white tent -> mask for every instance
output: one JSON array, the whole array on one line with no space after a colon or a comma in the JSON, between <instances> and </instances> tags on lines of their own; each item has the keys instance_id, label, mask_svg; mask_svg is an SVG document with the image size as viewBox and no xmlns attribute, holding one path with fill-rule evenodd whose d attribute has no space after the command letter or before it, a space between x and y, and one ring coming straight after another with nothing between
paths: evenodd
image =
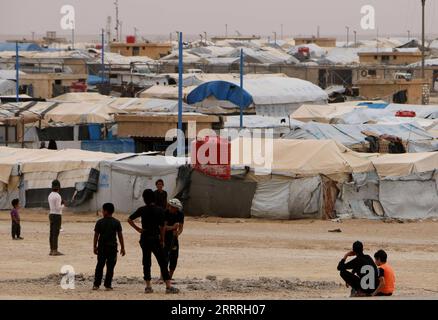
<instances>
[{"instance_id":1,"label":"white tent","mask_svg":"<svg viewBox=\"0 0 438 320\"><path fill-rule=\"evenodd\" d=\"M101 161L100 166L100 174L98 191L95 197L95 203L113 202L117 211L129 213L133 211L137 208L144 205L142 198L142 194L143 190L149 188L155 190L155 181L161 178L164 182L164 189L167 191L169 199L175 196L179 190L177 185L178 169L187 162L187 158L182 158L159 156L152 156L145 154L137 154L118 160Z\"/></svg>"}]
</instances>

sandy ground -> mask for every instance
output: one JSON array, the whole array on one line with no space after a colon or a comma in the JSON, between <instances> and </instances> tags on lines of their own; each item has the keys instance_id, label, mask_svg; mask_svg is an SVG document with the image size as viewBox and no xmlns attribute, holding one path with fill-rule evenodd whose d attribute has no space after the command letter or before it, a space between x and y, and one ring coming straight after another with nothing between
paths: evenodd
<instances>
[{"instance_id":1,"label":"sandy ground","mask_svg":"<svg viewBox=\"0 0 438 320\"><path fill-rule=\"evenodd\" d=\"M436 271L438 263L438 223L433 221L408 222L404 223L360 220L347 220L340 222L307 220L303 221L273 221L211 218L187 218L184 232L180 240L181 247L179 264L175 276L176 285L183 291L178 295L164 295L164 285L154 284L155 292L146 298L151 299L288 299L307 298L314 299L347 298L349 293L336 272L337 263L355 240L364 241L366 252L373 253L380 248L386 249L397 276L397 292L393 298L438 299L438 275ZM126 224L126 215L116 214L124 229L127 255L119 258L116 266L113 292L91 290L96 259L92 251L93 226L98 217L94 214L64 214L63 229L60 238L60 249L66 256L54 257L49 256L47 215L40 211L23 209L21 213L23 241L11 241L9 212L0 211L0 299L146 299L142 277L141 252L138 243L139 235ZM61 288L61 267L70 264L76 272L75 289L65 290ZM156 262L153 261L153 274L156 278L159 273ZM338 228L342 232L328 232Z\"/></svg>"}]
</instances>

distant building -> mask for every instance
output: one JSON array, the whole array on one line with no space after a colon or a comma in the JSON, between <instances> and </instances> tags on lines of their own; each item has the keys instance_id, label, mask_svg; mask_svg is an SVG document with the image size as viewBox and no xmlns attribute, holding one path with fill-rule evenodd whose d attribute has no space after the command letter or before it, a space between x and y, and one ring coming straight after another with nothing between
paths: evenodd
<instances>
[{"instance_id":1,"label":"distant building","mask_svg":"<svg viewBox=\"0 0 438 320\"><path fill-rule=\"evenodd\" d=\"M295 45L301 45L310 44L312 43L317 45L321 47L336 47L336 38L328 37L296 37L298 38L294 38L295 42Z\"/></svg>"},{"instance_id":2,"label":"distant building","mask_svg":"<svg viewBox=\"0 0 438 320\"><path fill-rule=\"evenodd\" d=\"M61 37L57 37L56 31L47 31L46 34L46 36L42 38L44 43L48 45L55 43L67 43L67 42L66 38Z\"/></svg>"},{"instance_id":3,"label":"distant building","mask_svg":"<svg viewBox=\"0 0 438 320\"><path fill-rule=\"evenodd\" d=\"M20 76L20 89L21 93L25 93L35 98L49 99L65 93L70 92L72 86L79 82L86 83L87 75L58 73L37 73L35 74L27 74Z\"/></svg>"},{"instance_id":4,"label":"distant building","mask_svg":"<svg viewBox=\"0 0 438 320\"><path fill-rule=\"evenodd\" d=\"M407 65L415 63L421 60L422 55L419 50L412 50L408 51L399 51L367 52L358 52L360 64L377 65L383 64L384 65Z\"/></svg>"},{"instance_id":5,"label":"distant building","mask_svg":"<svg viewBox=\"0 0 438 320\"><path fill-rule=\"evenodd\" d=\"M117 136L120 138L134 138L136 145L136 152L151 151L165 151L168 146L174 142L166 140L166 136L169 130L178 128L178 116L175 114L116 114L114 118L117 125ZM213 129L221 122L218 116L193 113L183 113L182 120L185 137L189 137L190 131L190 123L195 123L195 127L192 132L202 136L202 130L207 129Z\"/></svg>"},{"instance_id":6,"label":"distant building","mask_svg":"<svg viewBox=\"0 0 438 320\"><path fill-rule=\"evenodd\" d=\"M156 60L170 54L172 50L172 45L169 43L152 43L144 42L140 43L114 42L110 44L110 51L113 53L117 53L124 56L146 56Z\"/></svg>"},{"instance_id":7,"label":"distant building","mask_svg":"<svg viewBox=\"0 0 438 320\"><path fill-rule=\"evenodd\" d=\"M366 99L382 99L396 103L415 104L421 104L424 90L430 86L429 81L421 79L411 79L413 80L396 79L392 80L388 79L362 79L357 82L357 86L359 87L359 94Z\"/></svg>"}]
</instances>

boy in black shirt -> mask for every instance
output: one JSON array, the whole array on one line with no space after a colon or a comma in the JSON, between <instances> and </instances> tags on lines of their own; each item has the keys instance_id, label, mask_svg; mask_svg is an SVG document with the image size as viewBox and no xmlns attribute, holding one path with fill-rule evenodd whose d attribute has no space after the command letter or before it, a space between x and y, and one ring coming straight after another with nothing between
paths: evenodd
<instances>
[{"instance_id":1,"label":"boy in black shirt","mask_svg":"<svg viewBox=\"0 0 438 320\"><path fill-rule=\"evenodd\" d=\"M178 238L183 231L184 219L183 208L182 204L179 199L174 198L168 201L168 208L165 213L165 247L164 247L168 264L170 277L172 280L174 272L176 268L179 254L179 243Z\"/></svg>"},{"instance_id":2,"label":"boy in black shirt","mask_svg":"<svg viewBox=\"0 0 438 320\"><path fill-rule=\"evenodd\" d=\"M166 264L166 260L163 249L164 243L164 210L154 204L155 200L154 192L150 189L146 189L143 193L143 199L146 205L137 209L128 219L128 223L138 232L141 234L140 243L143 255L143 267L144 279L146 283L145 293L152 293L153 291L151 285L151 255L154 254L159 265L163 279L166 285L166 293L177 293L180 291L176 288L171 286L170 276ZM134 221L141 216L141 228L136 225Z\"/></svg>"},{"instance_id":3,"label":"boy in black shirt","mask_svg":"<svg viewBox=\"0 0 438 320\"><path fill-rule=\"evenodd\" d=\"M356 241L353 245L353 250L346 253L339 263L337 269L340 273L340 275L347 285L352 287L352 291L351 296L371 296L377 287L379 282L378 275L378 270L376 265L371 257L363 253L363 245L360 241ZM346 263L346 259L353 256L357 257ZM350 272L346 270L353 270Z\"/></svg>"},{"instance_id":4,"label":"boy in black shirt","mask_svg":"<svg viewBox=\"0 0 438 320\"><path fill-rule=\"evenodd\" d=\"M165 210L167 206L167 192L163 190L164 184L163 180L162 179L158 179L155 184L157 189L158 190L154 191L155 199L155 205Z\"/></svg>"},{"instance_id":5,"label":"boy in black shirt","mask_svg":"<svg viewBox=\"0 0 438 320\"><path fill-rule=\"evenodd\" d=\"M106 290L112 290L112 281L114 270L117 260L117 250L118 246L116 236L118 236L121 247L120 255L125 256L124 241L120 221L112 217L114 210L114 205L111 203L105 203L102 208L103 218L97 221L94 231L95 231L94 240L94 252L97 256L97 263L95 271L95 278L93 288L93 290L97 290L100 287L103 275L103 270L106 264L106 274L104 284Z\"/></svg>"}]
</instances>

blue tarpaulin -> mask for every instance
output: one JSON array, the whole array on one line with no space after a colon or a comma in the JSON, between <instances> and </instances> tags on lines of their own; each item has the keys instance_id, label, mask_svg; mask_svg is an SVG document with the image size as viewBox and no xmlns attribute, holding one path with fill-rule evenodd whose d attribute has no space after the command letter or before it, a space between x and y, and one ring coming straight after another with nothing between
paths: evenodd
<instances>
[{"instance_id":1,"label":"blue tarpaulin","mask_svg":"<svg viewBox=\"0 0 438 320\"><path fill-rule=\"evenodd\" d=\"M18 43L19 52L20 51L44 51L44 48L43 48L38 45L34 43ZM0 43L0 51L15 51L16 49L16 43L10 42L6 42L4 43Z\"/></svg>"},{"instance_id":2,"label":"blue tarpaulin","mask_svg":"<svg viewBox=\"0 0 438 320\"><path fill-rule=\"evenodd\" d=\"M105 77L103 77L95 75L88 75L87 84L90 85L95 85L108 82L108 79Z\"/></svg>"},{"instance_id":3,"label":"blue tarpaulin","mask_svg":"<svg viewBox=\"0 0 438 320\"><path fill-rule=\"evenodd\" d=\"M357 105L359 106L367 106L368 108L375 109L383 109L385 108L390 104L386 103L378 103L366 102L362 102Z\"/></svg>"},{"instance_id":4,"label":"blue tarpaulin","mask_svg":"<svg viewBox=\"0 0 438 320\"><path fill-rule=\"evenodd\" d=\"M81 149L84 150L99 152L114 153L118 154L121 153L135 153L135 143L133 139L126 138L128 139L99 140L87 140L81 142Z\"/></svg>"},{"instance_id":5,"label":"blue tarpaulin","mask_svg":"<svg viewBox=\"0 0 438 320\"><path fill-rule=\"evenodd\" d=\"M187 97L188 104L192 105L201 102L211 96L215 97L218 100L225 101L229 101L235 105L244 108L248 108L253 102L253 98L247 91L243 90L239 86L234 83L229 82L225 81L210 81L202 84L190 92L190 93Z\"/></svg>"}]
</instances>

